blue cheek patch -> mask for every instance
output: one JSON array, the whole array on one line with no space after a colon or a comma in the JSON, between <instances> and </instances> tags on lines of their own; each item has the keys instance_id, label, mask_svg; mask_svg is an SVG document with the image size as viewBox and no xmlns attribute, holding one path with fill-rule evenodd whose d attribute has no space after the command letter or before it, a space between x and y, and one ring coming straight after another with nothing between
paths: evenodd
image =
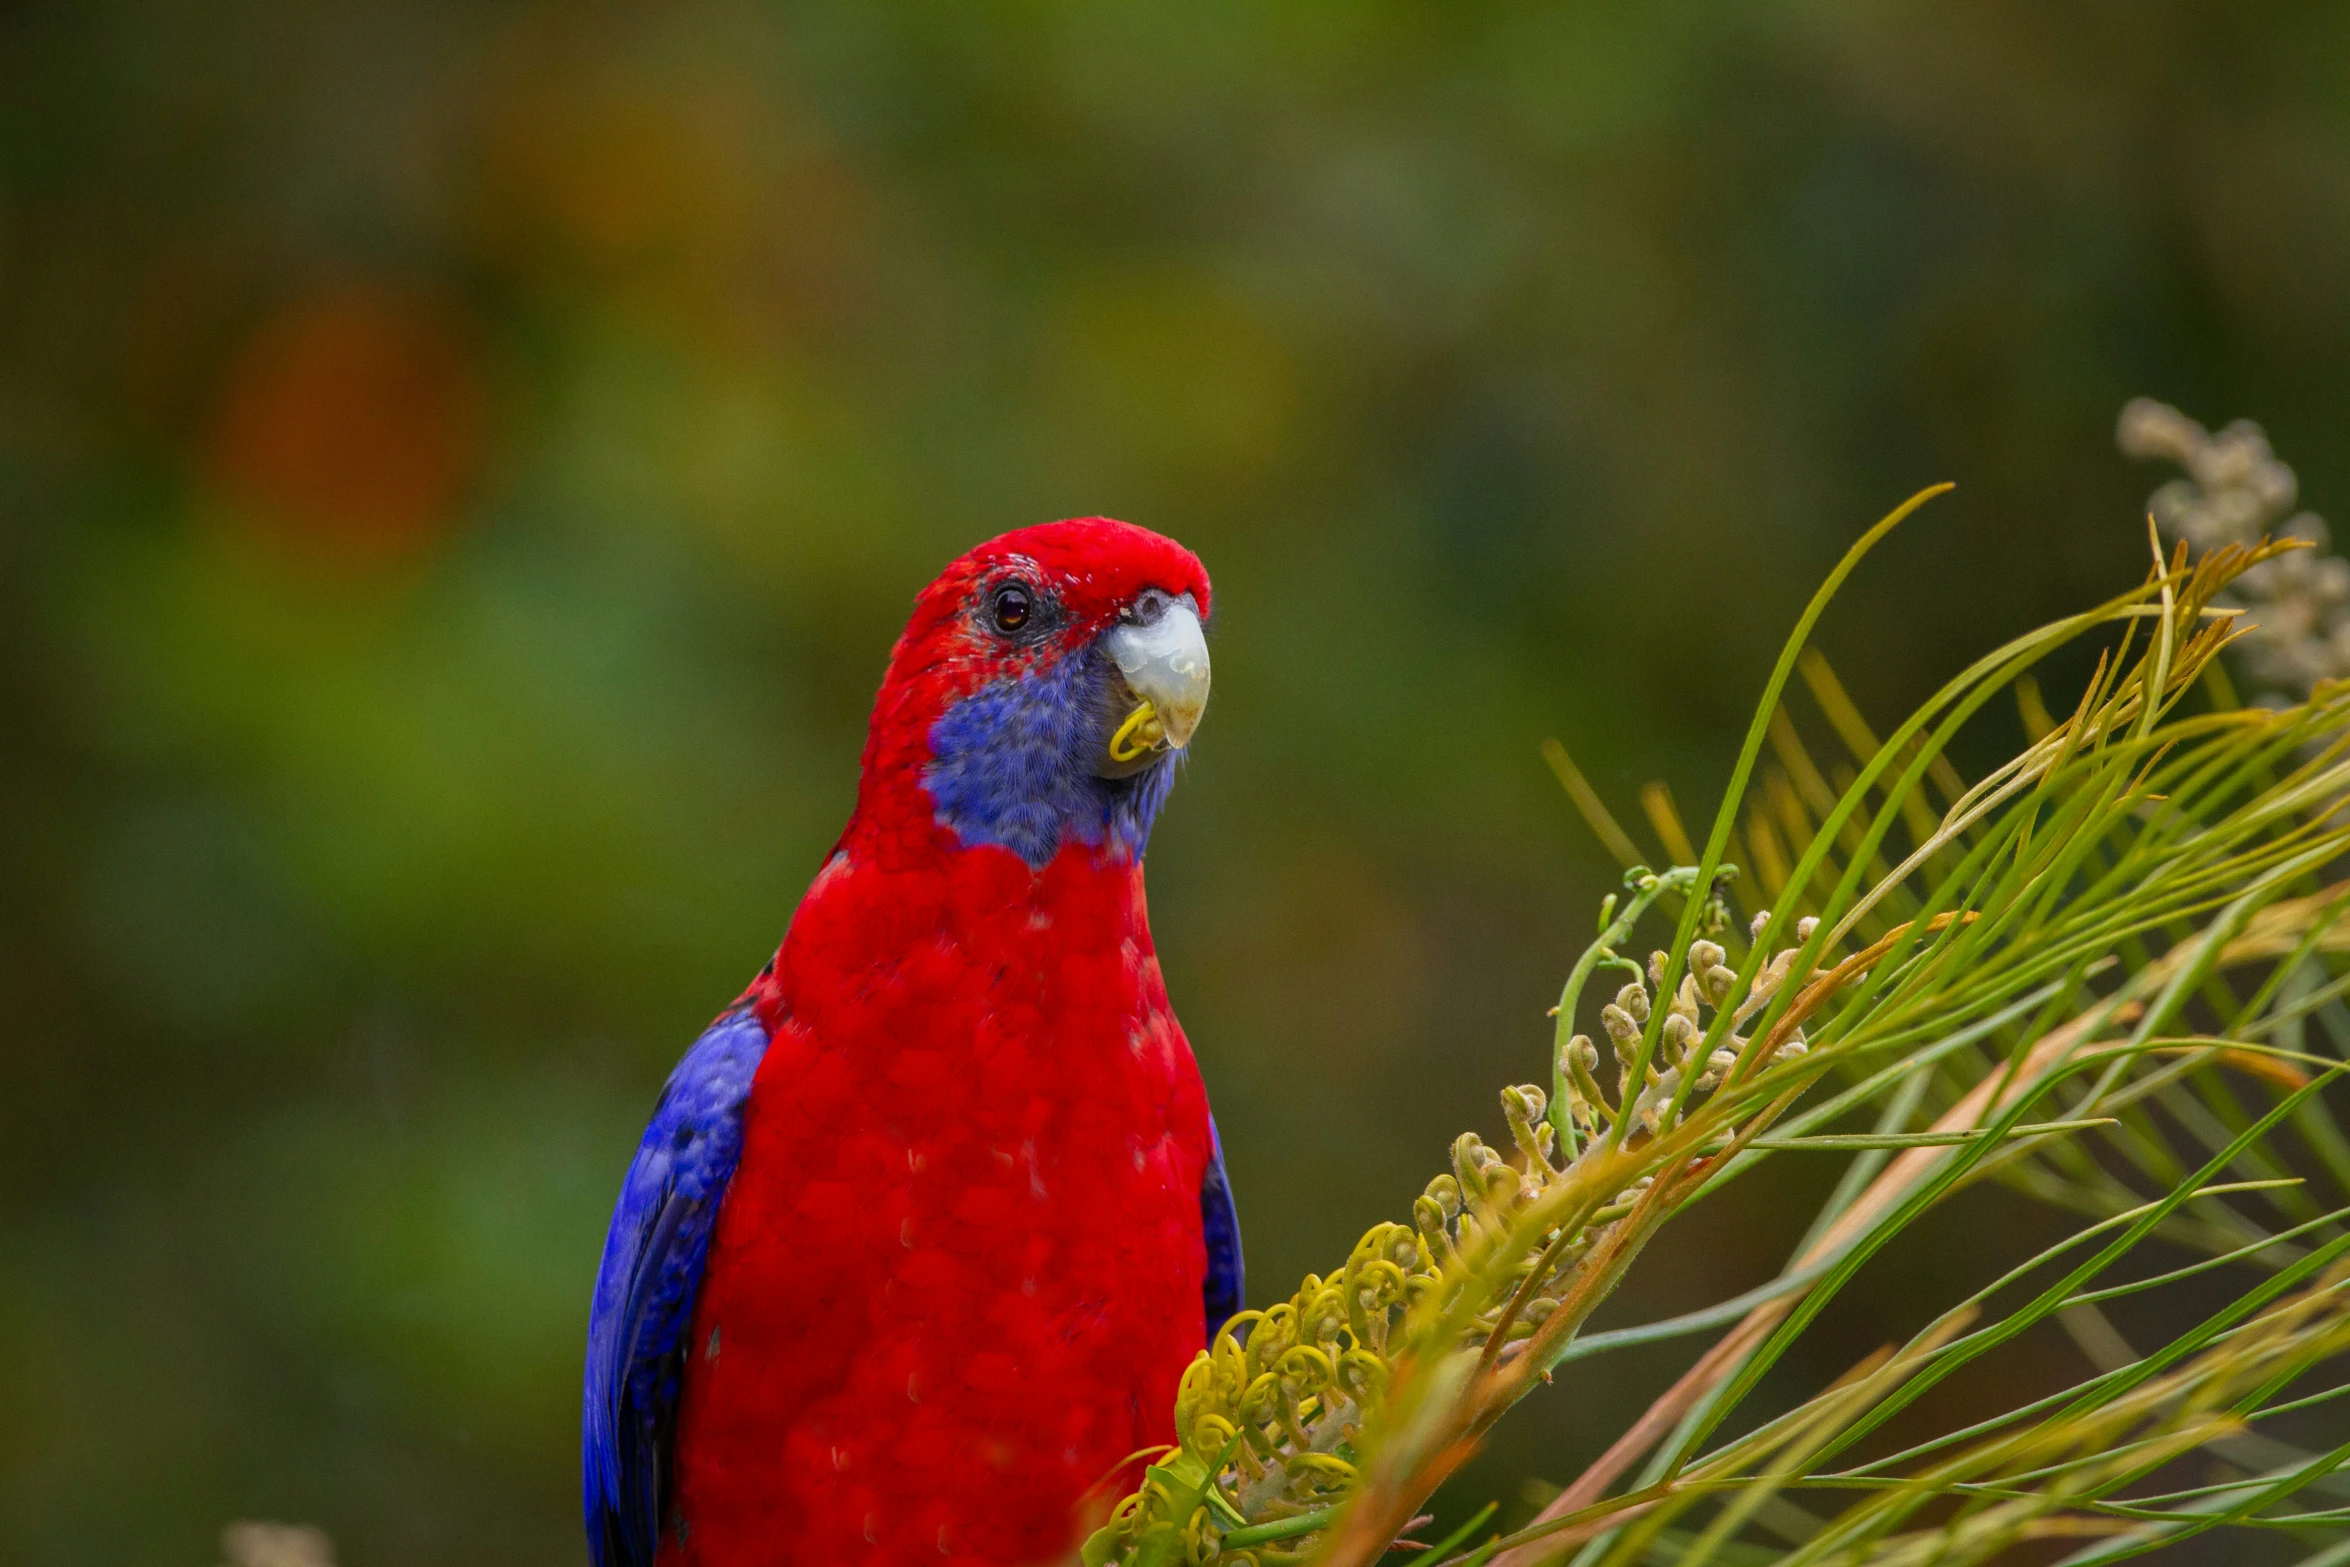
<instances>
[{"instance_id":1,"label":"blue cheek patch","mask_svg":"<svg viewBox=\"0 0 2350 1567\"><path fill-rule=\"evenodd\" d=\"M1096 757L1105 744L1098 684L1102 677L1083 651L984 687L946 710L929 731L931 757L923 776L940 824L954 830L965 847L994 843L1017 854L1033 868L1042 868L1070 841L1131 858L1139 856L1172 782L1172 758L1162 759L1129 779L1103 779L1096 771Z\"/></svg>"}]
</instances>

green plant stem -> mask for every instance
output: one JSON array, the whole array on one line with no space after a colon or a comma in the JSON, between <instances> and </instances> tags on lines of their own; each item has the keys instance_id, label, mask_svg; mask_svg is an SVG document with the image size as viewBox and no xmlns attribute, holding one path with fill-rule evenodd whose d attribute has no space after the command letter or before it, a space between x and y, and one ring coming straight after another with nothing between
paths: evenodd
<instances>
[{"instance_id":1,"label":"green plant stem","mask_svg":"<svg viewBox=\"0 0 2350 1567\"><path fill-rule=\"evenodd\" d=\"M1606 922L1598 938L1581 954L1568 977L1559 1002L1553 1047L1554 1061L1553 1084L1548 1114L1564 1158L1571 1161L1579 1150L1568 1107L1570 1096L1570 1042L1575 1033L1575 1016L1582 990L1593 973L1605 963L1623 963L1638 975L1639 964L1621 957L1614 949L1630 937L1640 917L1663 894L1693 888L1698 873L1695 867L1678 867L1658 874L1637 866L1625 874L1625 890L1629 896L1619 910L1611 896L1608 904L1614 916ZM1595 1113L1608 1113L1604 1099L1594 1106Z\"/></svg>"}]
</instances>

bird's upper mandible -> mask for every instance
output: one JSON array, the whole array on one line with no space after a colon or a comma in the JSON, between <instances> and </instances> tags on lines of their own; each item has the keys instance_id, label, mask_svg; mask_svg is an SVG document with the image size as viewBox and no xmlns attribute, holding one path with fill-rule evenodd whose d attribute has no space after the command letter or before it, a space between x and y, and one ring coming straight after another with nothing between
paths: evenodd
<instances>
[{"instance_id":1,"label":"bird's upper mandible","mask_svg":"<svg viewBox=\"0 0 2350 1567\"><path fill-rule=\"evenodd\" d=\"M1157 754L1187 746L1204 712L1210 685L1210 661L1198 609L1190 597L1150 588L1123 610L1119 622L1103 635L1103 649L1120 674L1131 703L1109 742L1106 771L1110 777L1141 769Z\"/></svg>"}]
</instances>

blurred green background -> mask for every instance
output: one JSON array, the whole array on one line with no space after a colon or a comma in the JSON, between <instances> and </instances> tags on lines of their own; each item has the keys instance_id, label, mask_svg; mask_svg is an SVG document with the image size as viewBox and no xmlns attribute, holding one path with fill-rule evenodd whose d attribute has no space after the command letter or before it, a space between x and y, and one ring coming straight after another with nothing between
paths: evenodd
<instances>
[{"instance_id":1,"label":"blurred green background","mask_svg":"<svg viewBox=\"0 0 2350 1567\"><path fill-rule=\"evenodd\" d=\"M1863 706L1889 717L2000 636L2138 578L2146 475L2111 454L2113 414L2135 392L2265 421L2319 510L2350 509L2350 10L2336 4L917 4L58 0L0 17L0 1559L46 1563L205 1563L230 1517L319 1522L352 1564L576 1563L576 1392L586 1293L617 1178L668 1064L763 961L850 804L867 702L911 594L953 553L1008 526L1101 511L1172 532L1203 554L1218 585L1214 708L1152 850L1153 913L1172 989L1217 1099L1261 1298L1400 1213L1464 1125L1496 1131L1495 1088L1539 1073L1554 989L1614 876L1536 755L1557 734L1621 808L1652 775L1709 804L1779 636L1850 537L1917 486L1961 482L1866 567L1824 637ZM1696 1214L1651 1252L1611 1320L1703 1304L1764 1277L1800 1230L1790 1175ZM1668 1352L1591 1361L1516 1418L1459 1499L1571 1475L1679 1363ZM1860 1348L1932 1295L2002 1208L1986 1196L1836 1319Z\"/></svg>"}]
</instances>

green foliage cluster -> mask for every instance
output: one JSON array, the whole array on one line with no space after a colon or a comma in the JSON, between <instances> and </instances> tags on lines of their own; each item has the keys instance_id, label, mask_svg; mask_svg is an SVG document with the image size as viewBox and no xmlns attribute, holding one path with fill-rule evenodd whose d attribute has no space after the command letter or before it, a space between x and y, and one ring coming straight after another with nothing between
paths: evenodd
<instances>
[{"instance_id":1,"label":"green foliage cluster","mask_svg":"<svg viewBox=\"0 0 2350 1567\"><path fill-rule=\"evenodd\" d=\"M1465 1529L1427 1554L1442 1562L1873 1564L1988 1561L2021 1541L2080 1539L2068 1562L2114 1561L2223 1526L2340 1541L2350 1515L2303 1496L2342 1488L2350 1447L2301 1452L2257 1427L2350 1390L2302 1386L2350 1348L2350 1151L2325 1096L2345 1067L2301 1038L2350 988L2350 883L2327 882L2350 849L2350 686L2323 685L2292 707L2238 706L2214 661L2237 633L2225 591L2290 545L2226 545L2192 561L2184 544L2131 593L2013 640L1979 660L1883 741L1865 735L1823 668L1811 683L1857 746L1841 790L1828 790L1781 703L1813 623L1843 575L1917 500L1856 545L1787 644L1697 863L1659 875L1635 866L1561 996L1552 1087L1505 1090L1514 1161L1464 1136L1406 1225L1373 1228L1342 1269L1226 1329L1184 1380L1179 1443L1087 1546L1087 1562L1367 1566L1412 1530L1422 1505L1509 1409L1572 1362L1627 1345L1728 1328L1633 1428L1527 1526L1468 1547ZM1857 1271L1957 1190L1990 1178L2082 1216L2079 1228L1789 1408L1748 1412L1759 1384ZM1778 1280L1720 1307L1615 1333L1578 1335L1660 1228L1772 1157L1849 1155L1850 1167ZM2105 1304L2180 1286L2229 1269L2233 1299L2144 1355L2123 1347L2092 1378L1885 1452L1869 1445L1934 1387L2053 1320L2087 1341L2123 1345ZM1951 739L2001 693L2018 696L2030 742L1971 785L1946 760ZM2060 647L2111 637L2068 717L2047 721L2030 675ZM1573 1028L1587 979L1610 968L1631 978L1597 1013L1618 1067L1609 1092L1596 1045ZM1618 952L1639 919L1678 901L1671 937L1643 966ZM2245 1467L2218 1484L2180 1484L2180 1459L2225 1451ZM1745 878L1725 851L1769 833L1768 869ZM2183 1267L2151 1264L2155 1241L2202 1253ZM1740 940L1725 900L1751 903Z\"/></svg>"}]
</instances>

